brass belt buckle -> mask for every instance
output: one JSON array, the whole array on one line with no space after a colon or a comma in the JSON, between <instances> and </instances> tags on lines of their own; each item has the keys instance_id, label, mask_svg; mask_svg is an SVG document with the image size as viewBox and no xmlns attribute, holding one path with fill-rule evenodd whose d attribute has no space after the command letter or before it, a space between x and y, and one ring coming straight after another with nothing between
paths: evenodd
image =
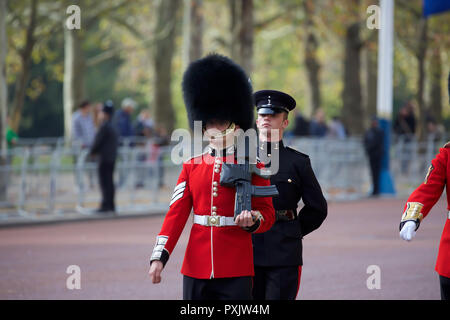
<instances>
[{"instance_id":1,"label":"brass belt buckle","mask_svg":"<svg viewBox=\"0 0 450 320\"><path fill-rule=\"evenodd\" d=\"M208 216L208 226L218 226L220 225L220 221L219 217L215 216Z\"/></svg>"}]
</instances>

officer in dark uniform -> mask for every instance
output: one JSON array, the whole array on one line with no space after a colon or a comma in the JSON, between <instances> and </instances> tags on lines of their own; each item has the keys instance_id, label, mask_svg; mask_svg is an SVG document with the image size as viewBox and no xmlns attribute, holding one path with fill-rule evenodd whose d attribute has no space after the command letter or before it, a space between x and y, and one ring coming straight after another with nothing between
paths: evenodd
<instances>
[{"instance_id":1,"label":"officer in dark uniform","mask_svg":"<svg viewBox=\"0 0 450 320\"><path fill-rule=\"evenodd\" d=\"M288 113L295 108L296 102L292 97L282 92L271 90L264 90L254 93L255 102L258 114L257 125L259 132L259 155L268 168L274 168L275 152L278 152L278 172L271 176L270 182L278 188L279 196L273 198L273 204L276 215L276 221L273 226L268 232L261 234L253 234L254 258L255 272L253 292L254 299L295 299L299 288L302 264L302 238L319 227L327 216L327 203L322 193L321 188L315 176L308 156L291 148L285 146L282 139L284 130L288 124ZM297 209L300 199L303 199L304 206L298 213ZM269 165L267 159L272 159ZM279 132L278 136L272 133Z\"/></svg>"},{"instance_id":2,"label":"officer in dark uniform","mask_svg":"<svg viewBox=\"0 0 450 320\"><path fill-rule=\"evenodd\" d=\"M100 115L102 123L96 135L92 146L90 152L91 155L98 155L99 161L98 170L100 189L101 187L102 200L101 205L97 212L102 213L115 212L115 206L114 200L115 194L115 189L113 177L118 146L118 135L111 122L114 111L114 104L109 100L104 103L101 114Z\"/></svg>"}]
</instances>

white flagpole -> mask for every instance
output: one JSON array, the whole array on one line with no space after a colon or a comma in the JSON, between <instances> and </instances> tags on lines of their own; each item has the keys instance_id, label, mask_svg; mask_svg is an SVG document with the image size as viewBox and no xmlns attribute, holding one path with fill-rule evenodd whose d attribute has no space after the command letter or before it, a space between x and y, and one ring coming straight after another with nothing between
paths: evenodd
<instances>
[{"instance_id":1,"label":"white flagpole","mask_svg":"<svg viewBox=\"0 0 450 320\"><path fill-rule=\"evenodd\" d=\"M393 38L394 4L394 0L380 0L381 10L381 23L379 31L378 60L377 98L377 110L378 116L390 120L392 116L393 90Z\"/></svg>"},{"instance_id":2,"label":"white flagpole","mask_svg":"<svg viewBox=\"0 0 450 320\"><path fill-rule=\"evenodd\" d=\"M389 163L390 159L389 155L391 135L391 123L393 104L393 48L394 26L394 0L380 0L381 12L381 23L379 31L378 62L377 95L377 112L379 120L379 124L384 133L384 152L381 165L380 178L379 182L381 194L395 194L394 183L389 168Z\"/></svg>"}]
</instances>

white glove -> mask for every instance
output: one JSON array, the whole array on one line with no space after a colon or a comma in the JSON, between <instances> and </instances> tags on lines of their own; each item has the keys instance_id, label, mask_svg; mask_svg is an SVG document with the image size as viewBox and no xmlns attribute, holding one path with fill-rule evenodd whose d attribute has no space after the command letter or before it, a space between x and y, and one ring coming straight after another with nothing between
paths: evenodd
<instances>
[{"instance_id":1,"label":"white glove","mask_svg":"<svg viewBox=\"0 0 450 320\"><path fill-rule=\"evenodd\" d=\"M415 231L416 227L416 223L413 221L407 221L403 226L400 232L400 236L403 240L410 241L412 240L416 233Z\"/></svg>"}]
</instances>

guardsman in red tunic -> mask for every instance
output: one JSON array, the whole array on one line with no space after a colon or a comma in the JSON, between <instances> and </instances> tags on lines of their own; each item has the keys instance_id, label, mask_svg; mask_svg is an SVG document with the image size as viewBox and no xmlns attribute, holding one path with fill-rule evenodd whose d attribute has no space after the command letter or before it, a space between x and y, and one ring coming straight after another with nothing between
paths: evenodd
<instances>
[{"instance_id":1,"label":"guardsman in red tunic","mask_svg":"<svg viewBox=\"0 0 450 320\"><path fill-rule=\"evenodd\" d=\"M220 177L223 163L236 163L234 140L234 133L237 128L247 130L253 126L253 111L252 88L244 71L228 58L214 54L193 62L184 74L183 83L183 92L191 127L193 121L202 121L204 131L210 138L209 152L185 161L173 193L172 199L152 254L149 274L154 284L160 282L161 278L160 274L168 260L191 213L193 210L193 223L181 271L183 275L183 298L190 300L221 299L252 299L252 277L254 273L252 241L252 233L266 232L274 223L274 213L271 197L251 198L252 211L243 211L234 219L234 209L236 192L235 188L220 185ZM265 186L270 185L270 181L253 174L252 185Z\"/></svg>"},{"instance_id":2,"label":"guardsman in red tunic","mask_svg":"<svg viewBox=\"0 0 450 320\"><path fill-rule=\"evenodd\" d=\"M415 234L421 222L441 196L445 186L446 187L447 205L446 221L440 242L438 255L435 269L439 275L441 296L441 300L450 300L450 193L449 189L450 173L450 142L447 142L437 155L432 161L425 178L424 182L412 193L408 199L403 212L400 225L400 237L407 241L411 241ZM450 72L448 78L448 84L449 102L450 100Z\"/></svg>"},{"instance_id":3,"label":"guardsman in red tunic","mask_svg":"<svg viewBox=\"0 0 450 320\"><path fill-rule=\"evenodd\" d=\"M447 210L450 210L450 193L449 189L450 173L450 141L442 148L437 156L432 161L424 181L409 197L405 206L400 225L400 237L405 240L410 241L414 236L421 222L427 215L434 205L439 199L445 187L447 191ZM446 221L440 242L439 250L435 269L439 275L441 291L441 298L444 300L450 300L450 211L448 211Z\"/></svg>"}]
</instances>

